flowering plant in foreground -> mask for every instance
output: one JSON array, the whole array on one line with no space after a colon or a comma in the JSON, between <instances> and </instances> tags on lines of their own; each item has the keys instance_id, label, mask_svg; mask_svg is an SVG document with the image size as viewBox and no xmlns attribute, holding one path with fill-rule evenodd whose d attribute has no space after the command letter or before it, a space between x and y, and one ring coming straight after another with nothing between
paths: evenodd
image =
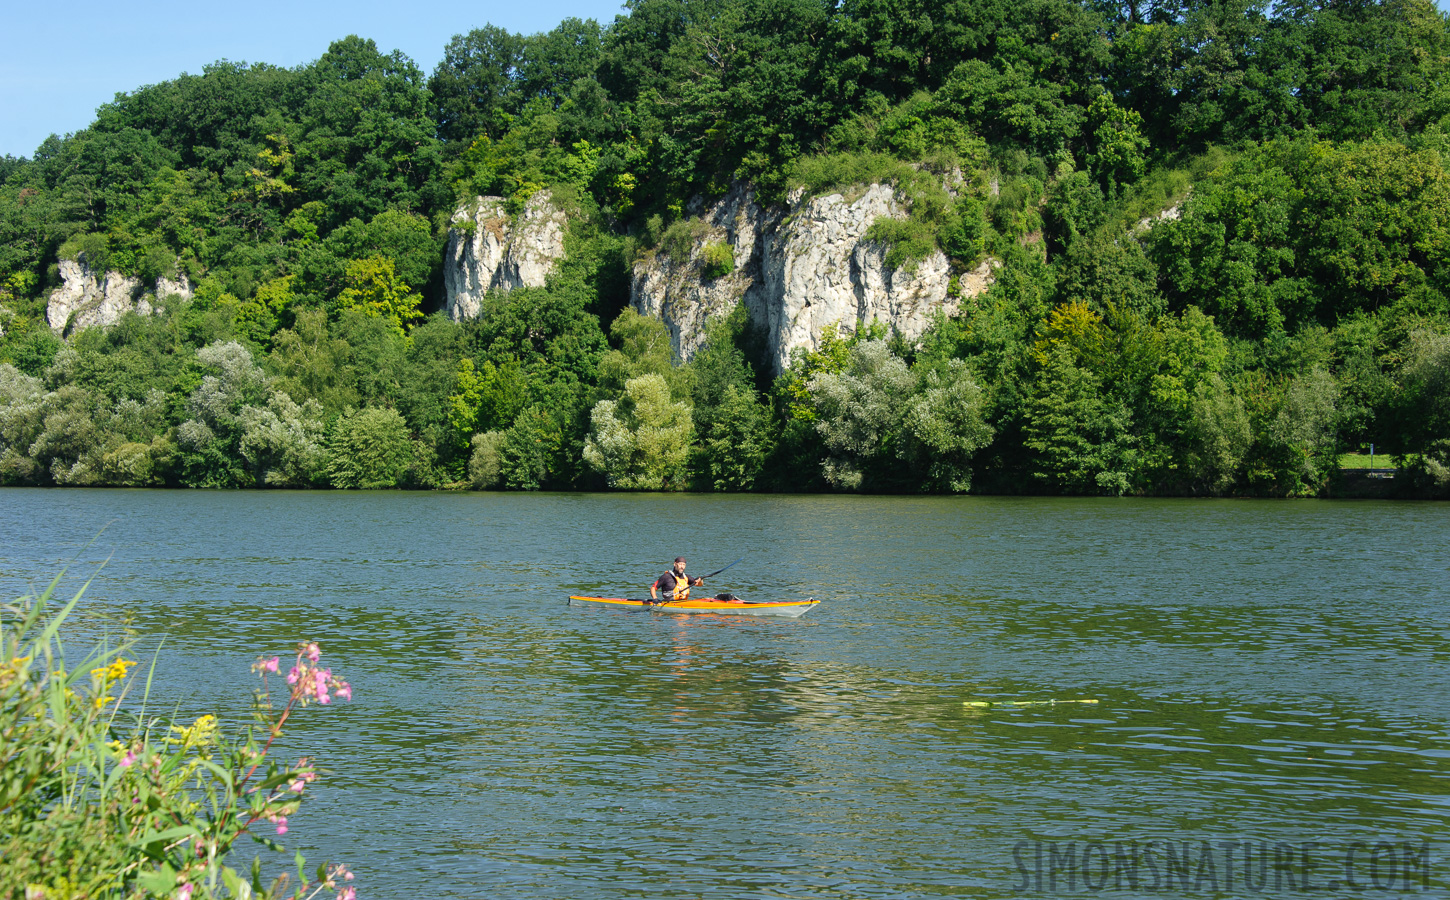
<instances>
[{"instance_id":1,"label":"flowering plant in foreground","mask_svg":"<svg viewBox=\"0 0 1450 900\"><path fill-rule=\"evenodd\" d=\"M227 864L243 835L274 852L319 770L307 757L282 765L271 752L288 719L301 707L351 698L351 686L320 665L321 650L316 643L299 643L286 682L286 702L274 701L270 676L280 675L281 658L259 658L252 669L263 677L254 702L256 724L237 737L228 737L214 716L204 715L188 724L146 714L151 677L148 673L135 712L127 702L137 685L132 661L121 658L130 644L98 648L68 672L58 631L86 589L56 611L50 602L59 577L40 595L0 606L0 900L53 900L77 898L119 898L319 900L354 900L353 874L342 865L323 865L308 873L303 855L295 853L296 877L285 873L263 886L261 856L254 857L247 873Z\"/></svg>"}]
</instances>

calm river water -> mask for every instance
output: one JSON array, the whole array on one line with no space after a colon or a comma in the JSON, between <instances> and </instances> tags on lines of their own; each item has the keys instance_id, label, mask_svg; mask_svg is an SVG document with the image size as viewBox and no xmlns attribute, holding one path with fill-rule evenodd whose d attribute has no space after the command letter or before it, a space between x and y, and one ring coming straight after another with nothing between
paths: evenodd
<instances>
[{"instance_id":1,"label":"calm river water","mask_svg":"<svg viewBox=\"0 0 1450 900\"><path fill-rule=\"evenodd\" d=\"M1056 896L1450 896L1450 506L1371 503L632 495L195 492L0 490L0 586L12 597L69 562L73 581L95 575L88 608L133 616L147 648L164 638L159 691L189 716L211 711L244 723L252 660L313 638L356 692L352 704L305 710L288 742L332 770L294 821L285 843L353 866L362 900L427 897L568 898L878 898ZM709 587L757 599L823 598L802 620L695 618L569 608L568 593L640 594L678 552L700 573L746 558Z\"/></svg>"}]
</instances>

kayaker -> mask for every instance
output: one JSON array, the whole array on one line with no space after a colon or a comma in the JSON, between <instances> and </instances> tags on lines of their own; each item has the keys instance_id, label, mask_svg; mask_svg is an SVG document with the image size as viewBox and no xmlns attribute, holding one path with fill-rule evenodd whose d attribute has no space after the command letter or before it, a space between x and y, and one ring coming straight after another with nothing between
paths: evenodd
<instances>
[{"instance_id":1,"label":"kayaker","mask_svg":"<svg viewBox=\"0 0 1450 900\"><path fill-rule=\"evenodd\" d=\"M683 555L675 558L673 567L657 578L650 588L651 600L658 600L660 592L665 595L665 599L678 601L688 599L690 587L703 585L704 578L693 578L685 575L686 561Z\"/></svg>"}]
</instances>

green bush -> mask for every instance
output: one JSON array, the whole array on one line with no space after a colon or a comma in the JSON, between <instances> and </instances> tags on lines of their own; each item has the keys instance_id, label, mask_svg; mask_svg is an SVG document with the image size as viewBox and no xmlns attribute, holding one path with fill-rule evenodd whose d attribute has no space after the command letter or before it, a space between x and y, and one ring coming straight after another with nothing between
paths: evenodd
<instances>
[{"instance_id":1,"label":"green bush","mask_svg":"<svg viewBox=\"0 0 1450 900\"><path fill-rule=\"evenodd\" d=\"M0 606L0 760L0 896L11 898L177 898L181 900L312 897L324 889L337 890L338 900L355 900L345 867L321 865L309 879L301 853L296 854L299 881L290 891L287 874L264 887L259 856L245 875L227 862L244 835L276 853L284 850L271 835L282 836L319 771L305 758L288 767L269 755L289 718L306 705L351 697L351 687L319 667L320 649L310 642L298 645L285 704L273 707L268 676L280 674L280 657L260 658L253 668L264 680L254 706L256 725L231 738L211 714L186 724L150 714L145 706L151 683L130 677L135 663L121 657L131 644L101 645L68 668L59 632L86 589L56 610L51 605L59 577L43 593Z\"/></svg>"},{"instance_id":2,"label":"green bush","mask_svg":"<svg viewBox=\"0 0 1450 900\"><path fill-rule=\"evenodd\" d=\"M413 458L413 448L406 422L395 410L383 408L369 408L342 417L336 422L328 441L329 458L327 470L333 486L338 488L377 489L397 487Z\"/></svg>"},{"instance_id":3,"label":"green bush","mask_svg":"<svg viewBox=\"0 0 1450 900\"><path fill-rule=\"evenodd\" d=\"M703 238L708 228L705 222L699 219L681 219L671 224L661 236L659 247L660 251L674 260L684 262L690 258L694 245Z\"/></svg>"},{"instance_id":4,"label":"green bush","mask_svg":"<svg viewBox=\"0 0 1450 900\"><path fill-rule=\"evenodd\" d=\"M535 404L524 411L504 433L498 445L500 479L506 488L516 490L538 490L550 485L559 474L564 437L558 423L542 405Z\"/></svg>"},{"instance_id":5,"label":"green bush","mask_svg":"<svg viewBox=\"0 0 1450 900\"><path fill-rule=\"evenodd\" d=\"M709 489L717 491L748 491L754 488L765 463L775 444L768 408L757 400L751 389L729 383L721 400L710 412L708 433L701 433L700 448L693 463L696 470L696 479Z\"/></svg>"},{"instance_id":6,"label":"green bush","mask_svg":"<svg viewBox=\"0 0 1450 900\"><path fill-rule=\"evenodd\" d=\"M935 230L925 223L909 219L904 220L882 217L873 222L867 232L868 239L884 244L887 248L885 262L887 269L913 268L915 264L925 259L937 250L937 236Z\"/></svg>"},{"instance_id":7,"label":"green bush","mask_svg":"<svg viewBox=\"0 0 1450 900\"><path fill-rule=\"evenodd\" d=\"M102 480L106 484L130 487L145 487L160 483L155 471L156 467L152 444L130 442L122 444L103 457ZM164 445L164 439L157 439L158 443Z\"/></svg>"},{"instance_id":8,"label":"green bush","mask_svg":"<svg viewBox=\"0 0 1450 900\"><path fill-rule=\"evenodd\" d=\"M980 261L984 251L987 227L982 203L974 197L964 196L957 201L952 221L943 227L939 239L942 247L950 258L967 268L974 268Z\"/></svg>"},{"instance_id":9,"label":"green bush","mask_svg":"<svg viewBox=\"0 0 1450 900\"><path fill-rule=\"evenodd\" d=\"M734 270L735 264L733 249L730 245L724 243L710 242L705 245L702 252L702 276L706 279L715 279L726 276Z\"/></svg>"},{"instance_id":10,"label":"green bush","mask_svg":"<svg viewBox=\"0 0 1450 900\"><path fill-rule=\"evenodd\" d=\"M82 262L94 272L105 272L110 264L110 240L106 234L82 233L72 237L59 247L58 259Z\"/></svg>"},{"instance_id":11,"label":"green bush","mask_svg":"<svg viewBox=\"0 0 1450 900\"><path fill-rule=\"evenodd\" d=\"M1040 206L1044 192L1044 183L1031 175L1001 180L998 196L989 204L989 216L996 230L1003 236L1017 238L1033 233L1043 227Z\"/></svg>"},{"instance_id":12,"label":"green bush","mask_svg":"<svg viewBox=\"0 0 1450 900\"><path fill-rule=\"evenodd\" d=\"M695 434L689 405L671 400L669 385L661 375L649 374L627 381L623 395L617 400L600 400L591 412L592 427L583 451L584 461L607 478L610 487L628 490L683 489L685 469Z\"/></svg>"},{"instance_id":13,"label":"green bush","mask_svg":"<svg viewBox=\"0 0 1450 900\"><path fill-rule=\"evenodd\" d=\"M472 449L468 469L470 481L473 487L480 490L486 490L494 487L499 483L501 475L501 463L500 450L504 435L497 430L473 435L471 442Z\"/></svg>"},{"instance_id":14,"label":"green bush","mask_svg":"<svg viewBox=\"0 0 1450 900\"><path fill-rule=\"evenodd\" d=\"M869 152L823 154L799 158L791 169L790 186L804 189L807 195L817 196L874 183L899 183L910 180L915 172L911 165L889 154Z\"/></svg>"},{"instance_id":15,"label":"green bush","mask_svg":"<svg viewBox=\"0 0 1450 900\"><path fill-rule=\"evenodd\" d=\"M658 214L648 216L643 225L639 237L641 244L646 247L656 247L660 245L665 228L662 217Z\"/></svg>"},{"instance_id":16,"label":"green bush","mask_svg":"<svg viewBox=\"0 0 1450 900\"><path fill-rule=\"evenodd\" d=\"M35 377L41 376L51 364L63 343L43 321L34 324L27 330L13 335L6 333L6 345L0 352L0 362L10 362L22 373Z\"/></svg>"}]
</instances>

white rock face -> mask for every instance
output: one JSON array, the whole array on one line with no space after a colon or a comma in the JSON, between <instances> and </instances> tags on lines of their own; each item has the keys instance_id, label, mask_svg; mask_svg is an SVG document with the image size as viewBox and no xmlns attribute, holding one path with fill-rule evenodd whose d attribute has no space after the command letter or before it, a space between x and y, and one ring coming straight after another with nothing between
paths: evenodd
<instances>
[{"instance_id":1,"label":"white rock face","mask_svg":"<svg viewBox=\"0 0 1450 900\"><path fill-rule=\"evenodd\" d=\"M152 299L174 295L190 300L192 292L188 278L184 273L175 281L164 277L157 279L153 292L143 292L142 280L113 271L96 274L87 264L83 254L76 260L61 260L58 265L63 284L51 293L46 310L47 324L59 334L87 327L112 325L127 312L134 311L142 315L150 315L153 311Z\"/></svg>"},{"instance_id":2,"label":"white rock face","mask_svg":"<svg viewBox=\"0 0 1450 900\"><path fill-rule=\"evenodd\" d=\"M1182 218L1182 212L1183 200L1155 214L1143 218L1137 222L1130 232L1134 237L1141 237L1146 234L1155 226L1161 222L1168 221L1176 221Z\"/></svg>"},{"instance_id":3,"label":"white rock face","mask_svg":"<svg viewBox=\"0 0 1450 900\"><path fill-rule=\"evenodd\" d=\"M480 197L456 211L450 229L444 267L446 309L455 322L477 317L481 313L483 297L491 290L509 291L518 287L542 287L558 260L563 257L567 218L555 204L549 191L540 191L532 196L516 220L507 214L504 198Z\"/></svg>"},{"instance_id":4,"label":"white rock face","mask_svg":"<svg viewBox=\"0 0 1450 900\"><path fill-rule=\"evenodd\" d=\"M777 373L789 364L793 349L817 350L823 335L834 328L848 334L876 319L914 340L926 330L936 312L955 313L962 299L979 295L992 283L995 260L960 278L958 296L948 295L952 272L947 258L938 251L912 268L889 269L885 263L887 248L866 238L867 231L879 217L904 218L906 213L888 185L876 184L863 187L850 198L840 193L811 198L793 197L785 208L761 209L750 192L739 186L701 214L703 224L687 259L677 260L659 252L636 263L632 284L632 302L638 313L662 317L670 333L677 358L687 361L703 343L705 322L744 301L752 322L765 329L772 360ZM734 251L735 270L714 280L702 277L702 259L707 244L725 244Z\"/></svg>"},{"instance_id":5,"label":"white rock face","mask_svg":"<svg viewBox=\"0 0 1450 900\"><path fill-rule=\"evenodd\" d=\"M176 296L186 300L192 299L192 288L187 275L183 273L174 281L163 276L157 279L155 287L154 296L160 300L170 296Z\"/></svg>"}]
</instances>

